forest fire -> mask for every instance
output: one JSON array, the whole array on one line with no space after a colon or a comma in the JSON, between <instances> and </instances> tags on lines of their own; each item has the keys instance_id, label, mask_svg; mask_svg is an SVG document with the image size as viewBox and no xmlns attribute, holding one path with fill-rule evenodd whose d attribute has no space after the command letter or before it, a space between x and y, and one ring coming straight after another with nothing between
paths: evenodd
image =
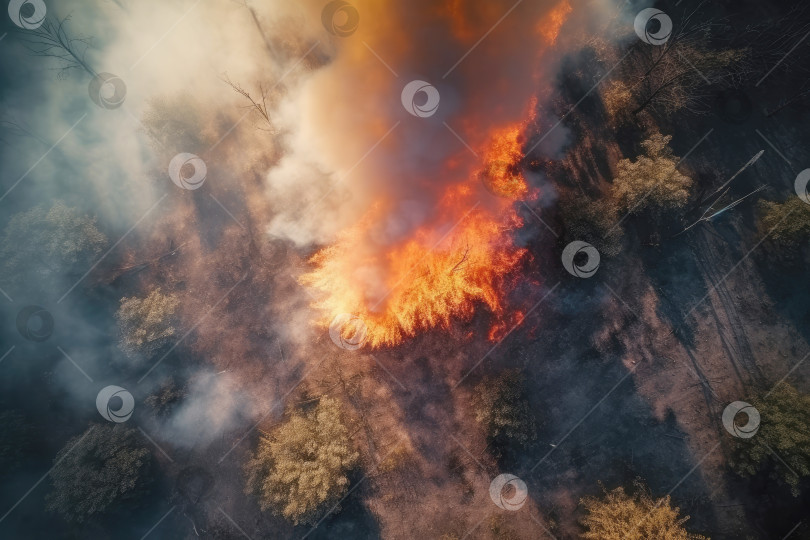
<instances>
[{"instance_id":1,"label":"forest fire","mask_svg":"<svg viewBox=\"0 0 810 540\"><path fill-rule=\"evenodd\" d=\"M506 311L503 300L508 275L527 252L514 246L510 232L522 223L512 206L512 199L523 198L531 192L519 167L523 157L520 143L521 125L497 130L486 151L482 169L463 182L447 187L435 210L436 218L414 230L406 240L383 249L364 249L388 208L379 204L360 224L343 234L337 243L315 254L310 261L316 269L302 277L300 282L321 292L325 297L315 305L324 315L320 322L324 325L344 314L352 314L366 324L366 344L374 348L397 344L420 331L436 327L447 328L453 319L469 319L478 305L485 305L496 319L489 337L495 339ZM502 197L491 204L482 204L479 179L491 192ZM342 330L354 334L357 328L353 325Z\"/></svg>"}]
</instances>

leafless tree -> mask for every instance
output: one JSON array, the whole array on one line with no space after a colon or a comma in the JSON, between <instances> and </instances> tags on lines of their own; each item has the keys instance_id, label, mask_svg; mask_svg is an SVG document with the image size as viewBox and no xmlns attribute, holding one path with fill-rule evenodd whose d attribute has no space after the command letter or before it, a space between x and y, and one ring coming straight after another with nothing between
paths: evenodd
<instances>
[{"instance_id":1,"label":"leafless tree","mask_svg":"<svg viewBox=\"0 0 810 540\"><path fill-rule=\"evenodd\" d=\"M87 49L92 45L92 38L86 37L71 37L67 30L66 26L70 19L70 15L55 21L47 17L39 28L23 33L21 38L27 48L36 56L55 58L61 63L59 70L59 78L67 77L68 72L74 69L82 69L92 77L97 77L97 73L86 60Z\"/></svg>"},{"instance_id":2,"label":"leafless tree","mask_svg":"<svg viewBox=\"0 0 810 540\"><path fill-rule=\"evenodd\" d=\"M244 107L251 110L257 114L267 126L267 128L259 128L268 131L275 131L269 115L267 101L269 94L269 90L265 88L263 84L259 82L259 98L252 97L251 94L240 85L230 80L227 74L221 79L237 93L247 99L249 104Z\"/></svg>"}]
</instances>

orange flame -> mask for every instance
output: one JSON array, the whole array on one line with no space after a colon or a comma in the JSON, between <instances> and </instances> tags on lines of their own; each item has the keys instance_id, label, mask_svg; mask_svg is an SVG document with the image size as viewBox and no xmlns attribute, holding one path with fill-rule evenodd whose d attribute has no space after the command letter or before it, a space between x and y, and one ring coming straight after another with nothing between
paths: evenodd
<instances>
[{"instance_id":1,"label":"orange flame","mask_svg":"<svg viewBox=\"0 0 810 540\"><path fill-rule=\"evenodd\" d=\"M407 240L382 248L362 249L368 246L387 209L387 205L380 203L358 224L341 235L337 243L318 252L310 260L315 269L299 278L302 283L323 293L324 297L314 305L325 315L320 322L324 326L340 314L349 313L361 318L367 326L366 343L374 348L396 344L420 331L432 328L448 328L453 319L469 320L478 305L485 304L499 321L504 312L503 299L506 278L526 254L526 250L514 247L510 232L522 223L508 199L499 199L495 211L480 202L481 191L477 181L482 175L489 179L493 192L515 198L529 194L529 188L520 172L521 150L519 139L521 126L499 130L486 152L483 170L464 182L447 187L436 209L436 219L416 229ZM500 333L494 329L490 337Z\"/></svg>"}]
</instances>

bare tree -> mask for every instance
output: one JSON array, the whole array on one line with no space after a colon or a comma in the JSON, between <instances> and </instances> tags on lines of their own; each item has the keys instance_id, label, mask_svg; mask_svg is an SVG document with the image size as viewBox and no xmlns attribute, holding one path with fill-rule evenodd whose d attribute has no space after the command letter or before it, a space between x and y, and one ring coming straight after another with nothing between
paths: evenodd
<instances>
[{"instance_id":1,"label":"bare tree","mask_svg":"<svg viewBox=\"0 0 810 540\"><path fill-rule=\"evenodd\" d=\"M55 58L62 64L59 70L59 77L64 78L71 69L82 69L92 77L99 75L86 60L87 49L92 45L92 38L86 37L71 37L66 28L66 24L71 20L69 15L58 21L47 18L40 27L22 34L22 40L27 48L36 56Z\"/></svg>"},{"instance_id":2,"label":"bare tree","mask_svg":"<svg viewBox=\"0 0 810 540\"><path fill-rule=\"evenodd\" d=\"M256 113L268 127L270 129L260 128L266 131L275 131L268 112L267 100L269 94L269 90L265 88L263 84L259 82L259 97L254 99L249 92L237 83L235 83L226 75L221 79L237 93L247 99L249 104L244 107Z\"/></svg>"}]
</instances>

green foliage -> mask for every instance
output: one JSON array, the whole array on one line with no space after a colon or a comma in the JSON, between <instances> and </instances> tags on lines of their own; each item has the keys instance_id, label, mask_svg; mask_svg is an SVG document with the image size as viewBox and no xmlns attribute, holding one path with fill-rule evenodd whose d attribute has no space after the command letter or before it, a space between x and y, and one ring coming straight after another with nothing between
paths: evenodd
<instances>
[{"instance_id":1,"label":"green foliage","mask_svg":"<svg viewBox=\"0 0 810 540\"><path fill-rule=\"evenodd\" d=\"M769 394L762 394L753 399L752 403L759 412L761 417L760 428L751 439L735 439L736 446L731 462L732 469L742 476L751 476L766 469L774 479L787 484L795 497L799 495L798 485L801 479L810 476L810 395L802 394L787 383L781 383Z\"/></svg>"},{"instance_id":2,"label":"green foliage","mask_svg":"<svg viewBox=\"0 0 810 540\"><path fill-rule=\"evenodd\" d=\"M0 412L0 476L17 469L21 464L24 455L31 441L30 431L31 431L22 414L16 411L10 410Z\"/></svg>"},{"instance_id":3,"label":"green foliage","mask_svg":"<svg viewBox=\"0 0 810 540\"><path fill-rule=\"evenodd\" d=\"M48 509L59 513L69 521L81 522L125 502L129 508L147 493L151 480L152 457L149 451L141 445L137 432L120 424L112 425L93 425L80 436L70 439L56 457L50 475L53 482L53 490L47 497Z\"/></svg>"},{"instance_id":4,"label":"green foliage","mask_svg":"<svg viewBox=\"0 0 810 540\"><path fill-rule=\"evenodd\" d=\"M614 202L610 200L600 200L592 201L583 196L575 196L569 195L562 198L560 202L560 210L565 229L565 243L577 240L585 241L596 247L601 254L608 256L617 255L621 250L623 231L621 227L616 226L619 221L618 211Z\"/></svg>"},{"instance_id":5,"label":"green foliage","mask_svg":"<svg viewBox=\"0 0 810 540\"><path fill-rule=\"evenodd\" d=\"M680 517L680 508L672 507L669 495L655 500L648 489L639 479L634 482L635 493L628 495L622 486L610 491L605 490L602 498L586 497L580 501L587 514L581 521L587 531L580 535L583 540L650 540L654 539L679 540L708 540L706 537L690 533L682 526L690 517Z\"/></svg>"},{"instance_id":6,"label":"green foliage","mask_svg":"<svg viewBox=\"0 0 810 540\"><path fill-rule=\"evenodd\" d=\"M18 213L11 217L0 240L0 276L5 283L16 286L25 284L48 285L57 277L85 272L91 267L107 243L107 238L96 228L95 219L81 213L78 209L69 207L57 201L50 209L40 206L26 212Z\"/></svg>"},{"instance_id":7,"label":"green foliage","mask_svg":"<svg viewBox=\"0 0 810 540\"><path fill-rule=\"evenodd\" d=\"M485 377L475 388L472 402L476 419L483 429L489 441L494 447L496 454L503 448L511 444L515 444L523 446L536 438L535 429L535 422L530 410L529 404L525 397L524 378L517 370L508 370L495 377Z\"/></svg>"},{"instance_id":8,"label":"green foliage","mask_svg":"<svg viewBox=\"0 0 810 540\"><path fill-rule=\"evenodd\" d=\"M132 358L144 357L149 358L162 348L172 342L176 335L177 331L175 327L175 314L179 301L176 296L171 294L165 295L158 288L151 291L145 298L125 297L121 299L119 309L115 314L121 334L120 347L126 354Z\"/></svg>"},{"instance_id":9,"label":"green foliage","mask_svg":"<svg viewBox=\"0 0 810 540\"><path fill-rule=\"evenodd\" d=\"M693 180L677 171L676 166L679 160L668 145L672 137L654 133L641 143L645 152L635 160L623 159L617 164L617 172L613 181L612 194L620 209L633 213L637 213L647 210L658 212L682 208L688 201Z\"/></svg>"},{"instance_id":10,"label":"green foliage","mask_svg":"<svg viewBox=\"0 0 810 540\"><path fill-rule=\"evenodd\" d=\"M301 522L312 523L338 503L348 489L349 481L347 474L357 461L358 453L353 450L343 418L339 402L335 399L323 397L315 407L305 412L292 410L288 419L269 436L262 437L255 453L245 466L247 477L246 492L258 496L260 507L264 510L270 509L297 524Z\"/></svg>"},{"instance_id":11,"label":"green foliage","mask_svg":"<svg viewBox=\"0 0 810 540\"><path fill-rule=\"evenodd\" d=\"M770 233L769 238L780 247L791 248L807 243L810 238L810 204L806 203L797 196L792 196L783 203L767 201L761 201L759 205L760 214L758 225L760 234L764 237Z\"/></svg>"}]
</instances>

